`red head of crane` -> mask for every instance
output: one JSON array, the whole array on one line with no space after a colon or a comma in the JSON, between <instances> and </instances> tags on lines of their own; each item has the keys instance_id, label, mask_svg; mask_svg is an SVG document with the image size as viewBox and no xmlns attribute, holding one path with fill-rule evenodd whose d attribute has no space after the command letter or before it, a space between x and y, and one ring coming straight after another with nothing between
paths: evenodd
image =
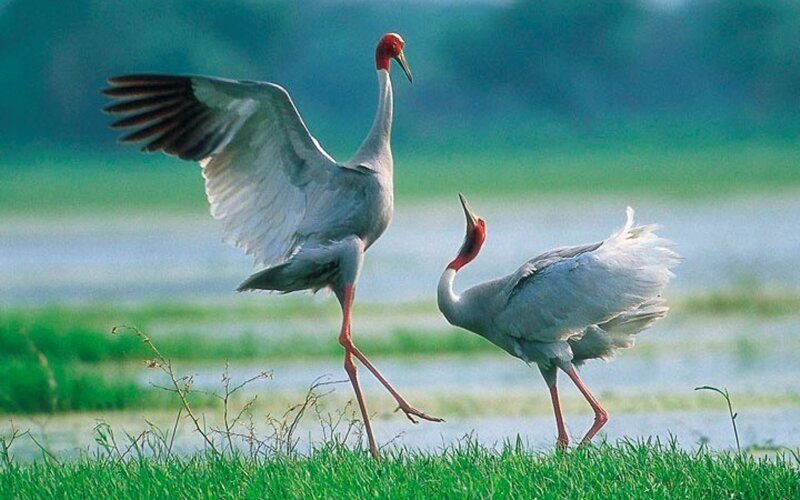
<instances>
[{"instance_id":1,"label":"red head of crane","mask_svg":"<svg viewBox=\"0 0 800 500\"><path fill-rule=\"evenodd\" d=\"M389 71L391 59L396 60L407 77L413 83L413 78L404 55L403 51L405 44L404 40L397 34L393 33L388 33L383 36L376 47L375 60L376 58L376 69Z\"/></svg>"}]
</instances>

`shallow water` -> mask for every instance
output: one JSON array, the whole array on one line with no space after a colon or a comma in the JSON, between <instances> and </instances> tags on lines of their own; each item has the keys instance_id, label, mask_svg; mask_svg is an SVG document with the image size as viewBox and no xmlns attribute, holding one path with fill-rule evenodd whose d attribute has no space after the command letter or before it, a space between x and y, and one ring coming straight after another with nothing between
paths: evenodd
<instances>
[{"instance_id":1,"label":"shallow water","mask_svg":"<svg viewBox=\"0 0 800 500\"><path fill-rule=\"evenodd\" d=\"M733 393L779 394L789 392L800 392L800 356L794 351L765 354L753 360L742 360L735 356L710 356L706 353L676 353L671 355L645 358L622 354L618 360L610 363L598 362L587 363L581 370L582 376L592 389L599 394L610 392L617 394L652 392L691 394L694 387L705 385L726 387ZM375 359L376 366L399 388L413 388L415 392L459 393L466 392L509 392L547 395L545 386L537 369L499 352L495 355L472 357L433 357L426 359ZM346 379L340 359L276 363L272 362L251 363L235 362L230 370L233 380L242 380L266 369L273 371L274 379L261 383L261 390L295 391L299 396L317 376L328 375L335 379ZM222 366L218 364L186 370L194 375L198 389L218 388ZM367 390L379 391L380 387L365 371L361 381ZM141 381L151 380L151 375L144 373ZM570 385L567 378L560 383Z\"/></svg>"},{"instance_id":2,"label":"shallow water","mask_svg":"<svg viewBox=\"0 0 800 500\"><path fill-rule=\"evenodd\" d=\"M677 411L660 413L642 412L614 415L600 434L609 440L658 438L664 443L673 438L684 448L695 449L703 442L715 450L735 449L735 441L727 411ZM433 424L406 426L396 444L427 450L435 450L437 446L455 444L464 436L473 432L479 441L491 447L509 441L514 442L518 434L524 442L537 449L551 449L555 440L555 425L552 417L508 418L497 417L488 419L463 419L437 427L436 431L429 429ZM776 441L783 446L794 447L800 446L800 409L764 409L743 413L737 421L741 446L764 445L775 443L775 436L786 436L786 440ZM592 425L592 416L579 414L565 416L573 442L580 439L583 432ZM385 429L378 433L391 438Z\"/></svg>"},{"instance_id":3,"label":"shallow water","mask_svg":"<svg viewBox=\"0 0 800 500\"><path fill-rule=\"evenodd\" d=\"M614 362L589 362L581 371L582 378L613 415L603 434L610 440L653 436L666 440L674 435L682 446L692 448L705 441L716 449L730 449L735 445L724 400L718 394L694 391L695 386L710 385L727 389L740 416L738 422L743 446L776 444L793 447L800 446L800 345L787 340L786 332L793 320L781 318L746 325L746 330L763 342L757 350L736 350L736 341L724 336L735 320L720 321L716 329L703 327L708 319L664 321L639 338L638 347L622 352ZM361 380L371 409L376 415L376 433L385 443L401 433L395 444L427 449L453 443L474 430L479 441L490 446L519 436L532 447L545 449L552 444L555 431L546 387L536 369L499 351L475 356L448 356L405 358L374 358L374 363L409 401L448 420L445 424L408 425L402 415L392 413L394 405L374 378L362 369ZM339 359L281 362L233 363L229 372L235 384L263 370L273 370L273 379L249 386L250 393L265 398L276 395L297 402L317 377L328 374L328 380L338 380L331 404L337 409L352 396ZM576 439L591 425L591 412L571 383L564 376L559 381L567 419ZM193 374L196 389L220 392L221 363L178 366L182 373ZM152 372L142 372L140 383L165 382ZM693 348L686 348L699 331L708 332Z\"/></svg>"},{"instance_id":4,"label":"shallow water","mask_svg":"<svg viewBox=\"0 0 800 500\"><path fill-rule=\"evenodd\" d=\"M800 315L779 318L682 316L673 314L640 337L636 348L622 353L614 363L590 362L581 372L586 383L608 406L613 417L603 434L610 439L642 436L677 437L682 446L695 447L701 440L720 450L735 446L723 399L709 406L691 406L699 395L692 388L705 384L728 388L738 409L742 446L771 444L800 447ZM193 216L134 217L106 216L0 220L0 306L123 301L237 300L232 289L251 272L250 259L220 242L220 226L204 213ZM383 372L412 402L430 403L462 397L473 405L501 405L473 414L463 408L443 415L448 423L411 425L396 413L379 385L362 369L362 381L376 417L376 435L384 444L400 434L394 444L426 449L456 443L469 433L489 446L520 435L531 447L551 448L555 433L547 392L537 370L498 351L487 355L373 359ZM639 223L659 222L684 258L666 295L688 293L745 281L800 289L800 198L746 198L727 201L665 202L646 200L635 203ZM382 333L391 323L443 332L446 325L436 312L392 316L389 304L396 301L433 301L435 285L441 269L462 242L463 216L456 199L398 208L393 225L368 254L359 289L359 300L388 304L386 316L372 321L356 318L356 336ZM472 199L473 208L488 220L489 239L481 256L458 277L458 287L514 270L521 262L548 248L597 240L610 234L624 222L625 201L563 199L507 205L497 201ZM132 432L144 428L144 417L169 427L170 417L153 410L117 413L92 412L43 418L14 417L18 426L34 428L54 450L73 452L93 445L91 430L97 416ZM264 397L274 394L298 402L316 377L330 373L333 379L345 379L339 359L261 363L233 362L230 372L236 381L266 369L273 370L274 379L250 387ZM562 376L562 394L571 406L566 418L575 439L590 425L592 416ZM288 323L285 319L246 328L267 340L275 329L306 333L322 328L316 318ZM197 389L218 390L222 363L178 366L194 375ZM187 451L200 447L200 439L185 428L178 441L178 448ZM351 397L348 383L336 384L332 401L338 406ZM648 402L661 397L673 398L670 408L647 408ZM321 437L318 423L305 422L302 436ZM22 456L37 456L33 443L19 445ZM233 341L243 325L227 325L225 332ZM140 383L158 381L152 371L142 371ZM11 419L1 419L0 432L8 431ZM325 323L325 334L332 335L336 325ZM760 395L777 404L750 401Z\"/></svg>"},{"instance_id":5,"label":"shallow water","mask_svg":"<svg viewBox=\"0 0 800 500\"><path fill-rule=\"evenodd\" d=\"M515 443L519 439L526 447L544 451L554 449L555 425L552 416L510 417L499 416L475 418L466 417L452 418L443 423L423 422L415 426L399 415L391 419L372 419L378 446L404 447L433 452L471 440L496 449L507 442ZM702 444L719 451L736 450L736 443L727 410L706 411L638 412L615 414L596 439L614 442L618 440L657 439L664 443L674 439L684 449L696 449ZM58 417L33 422L25 418L16 419L17 428L30 429L42 445L60 457L76 457L86 453L94 454L97 449L92 429L99 419L106 421L115 429L122 451L129 445L124 433L135 436L147 428L144 418L164 429L170 429L175 416L140 415L136 411L125 414L105 414ZM767 408L741 412L737 420L741 447L776 447L780 449L797 449L800 445L800 408ZM296 435L299 439L297 449L302 452L323 441L327 433L308 415L298 428ZM205 448L202 438L191 429L188 421L183 421L174 443L174 452L191 453ZM583 413L566 415L568 430L574 445L592 424L592 415ZM42 457L38 445L23 437L13 447L15 460L29 461ZM262 421L256 428L257 435L263 438L271 431ZM8 433L8 426L7 422L0 424L0 431ZM337 430L343 435L347 425L341 425Z\"/></svg>"},{"instance_id":6,"label":"shallow water","mask_svg":"<svg viewBox=\"0 0 800 500\"><path fill-rule=\"evenodd\" d=\"M230 298L236 285L252 272L251 260L236 249L221 243L221 226L205 213L188 216L99 216L36 218L14 217L0 221L0 305L57 302L179 300ZM673 240L684 258L673 285L674 290L716 287L745 280L800 288L800 197L786 197L682 202L643 200L561 198L509 204L496 200L472 199L473 208L487 220L489 234L486 246L475 264L467 267L457 281L462 286L512 271L528 258L553 247L594 241L604 238L623 224L626 203L636 206L638 222L662 224L662 235ZM456 199L398 206L392 226L368 253L359 288L360 301L432 300L437 277L458 248L463 237L463 215Z\"/></svg>"},{"instance_id":7,"label":"shallow water","mask_svg":"<svg viewBox=\"0 0 800 500\"><path fill-rule=\"evenodd\" d=\"M614 362L589 362L581 371L581 377L611 413L611 419L599 436L609 439L658 437L664 442L674 437L683 448L695 449L702 442L717 450L733 450L735 443L724 400L717 393L693 391L696 386L713 385L729 389L737 418L742 445L800 447L800 350L796 341L780 342L790 320L782 318L750 324L746 328L764 343L759 349L742 352L723 333L735 321L726 319L715 329L703 327L706 320L677 319L662 322L640 337L637 347L622 352ZM361 378L379 442L431 451L461 442L467 435L490 447L519 438L533 449L548 450L553 446L555 430L547 389L536 369L499 351L473 356L456 355L408 358L373 358L373 362L407 399L424 411L446 418L448 422L410 424L403 415L393 412L395 405L375 379L361 368ZM250 385L241 397L259 396L254 413L261 438L272 432L263 419L267 412L277 416L303 398L309 386L320 376L333 383L320 390L333 392L324 397L324 411L339 412L353 396L339 359L250 362L232 361L229 372L234 385L262 371L271 370L273 378ZM124 431L134 436L146 428L145 418L163 429L171 428L175 414L159 410L133 409L123 412L98 412L38 417L14 416L16 427L31 430L52 450L72 456L96 448L91 430L98 419L107 420L121 438ZM592 422L591 411L567 378L560 377L560 388L566 421L574 441L579 439ZM176 363L177 374L193 376L195 390L221 393L222 361L207 363ZM313 412L308 414L298 430L301 451L325 438ZM203 448L201 439L184 419L175 450L190 452ZM138 374L140 384L169 385L158 371L136 365L128 368ZM35 459L40 453L33 443L22 440L16 450L20 459ZM695 349L673 348L692 339L693 331L708 331ZM210 427L219 419L220 410L200 410ZM0 433L8 433L12 418L0 419Z\"/></svg>"},{"instance_id":8,"label":"shallow water","mask_svg":"<svg viewBox=\"0 0 800 500\"><path fill-rule=\"evenodd\" d=\"M611 362L595 361L587 363L581 370L597 391L671 391L686 392L700 385L727 386L732 392L765 393L800 392L800 320L795 316L771 318L736 316L726 318L682 315L678 313L669 316L638 336L634 348L620 351L617 359ZM442 392L452 390L540 390L544 387L537 369L497 349L496 352L472 356L425 356L382 359L379 364L381 371L400 387L423 388ZM263 370L272 370L276 376L264 386L281 390L302 391L317 376L331 374L337 378L344 378L340 359L302 359L283 362L272 360L265 362L235 361L230 368L232 377L243 379ZM218 385L222 362L180 367L195 375L195 382L204 389ZM263 333L264 342L269 342L270 326L265 326ZM366 386L378 387L369 376L363 376ZM150 376L148 372L142 372L143 382ZM353 334L357 343L360 333L357 329ZM474 335L463 330L463 335ZM380 335L370 330L370 335Z\"/></svg>"}]
</instances>

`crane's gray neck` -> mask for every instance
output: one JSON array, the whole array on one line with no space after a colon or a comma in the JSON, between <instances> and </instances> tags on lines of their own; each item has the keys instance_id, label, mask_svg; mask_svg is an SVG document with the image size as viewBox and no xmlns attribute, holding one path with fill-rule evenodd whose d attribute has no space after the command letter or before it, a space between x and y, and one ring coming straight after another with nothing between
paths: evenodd
<instances>
[{"instance_id":1,"label":"crane's gray neck","mask_svg":"<svg viewBox=\"0 0 800 500\"><path fill-rule=\"evenodd\" d=\"M454 279L456 275L456 270L447 267L440 278L437 291L437 295L438 307L447 320L454 325L460 325L460 314L461 297L455 293L453 289Z\"/></svg>"},{"instance_id":2,"label":"crane's gray neck","mask_svg":"<svg viewBox=\"0 0 800 500\"><path fill-rule=\"evenodd\" d=\"M392 169L390 142L392 120L393 114L393 98L392 87L389 72L380 68L377 73L379 88L378 105L372 126L366 138L350 162L356 164L363 164L376 170Z\"/></svg>"}]
</instances>

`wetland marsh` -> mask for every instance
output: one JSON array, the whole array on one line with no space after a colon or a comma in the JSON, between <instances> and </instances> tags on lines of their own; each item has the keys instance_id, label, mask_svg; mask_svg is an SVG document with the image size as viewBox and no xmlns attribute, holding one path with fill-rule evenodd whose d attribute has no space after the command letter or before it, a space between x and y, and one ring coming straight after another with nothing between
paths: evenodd
<instances>
[{"instance_id":1,"label":"wetland marsh","mask_svg":"<svg viewBox=\"0 0 800 500\"><path fill-rule=\"evenodd\" d=\"M96 373L111 386L111 401L52 415L6 414L6 424L37 426L52 447L71 455L92 444L92 422L102 418L132 432L144 426L144 417L167 424L175 404L151 387L165 382L157 373L143 367L148 352L131 338L111 337L112 326L133 325L153 338L182 374L192 375L197 391L218 391L225 359L234 381L268 370L273 377L248 387L247 396L259 394L258 412L277 414L291 406L319 375L342 380L340 349L335 338L339 320L338 306L331 296L236 294L231 291L251 270L249 259L219 241L219 227L204 211L194 214L55 214L51 216L8 216L3 222L0 243L5 250L1 261L5 335L24 330L44 345L51 362L79 363L81 373ZM692 392L697 385L727 386L741 415L742 440L746 446L800 446L800 309L800 234L793 230L800 217L800 202L796 196L751 194L733 199L706 198L681 200L623 195L579 199L561 196L513 201L481 196L472 203L488 223L489 239L484 252L457 280L458 288L514 269L518 263L546 248L601 239L621 225L625 204L635 206L639 222L658 222L684 258L666 295L673 310L612 363L590 362L583 371L613 416L605 437L677 436L688 449L704 443L718 449L731 449L733 441L723 402L711 395ZM537 448L548 448L553 429L546 391L536 370L503 354L475 335L449 327L437 312L432 291L439 272L460 244L462 227L457 200L439 197L400 207L389 231L370 251L358 292L354 329L358 344L417 405L446 418L447 423L411 425L394 411L390 399L367 377L364 383L382 442L423 449L455 443L467 433L488 447L519 437ZM564 394L569 426L577 432L590 422L590 411L569 387ZM346 385L333 384L325 408L341 406L351 399ZM303 422L306 446L319 437L319 423L310 417ZM188 452L202 444L185 428L180 446ZM198 396L199 402L213 419L213 402ZM31 458L38 452L32 443L18 452ZM113 393L127 390L140 395L126 399Z\"/></svg>"}]
</instances>

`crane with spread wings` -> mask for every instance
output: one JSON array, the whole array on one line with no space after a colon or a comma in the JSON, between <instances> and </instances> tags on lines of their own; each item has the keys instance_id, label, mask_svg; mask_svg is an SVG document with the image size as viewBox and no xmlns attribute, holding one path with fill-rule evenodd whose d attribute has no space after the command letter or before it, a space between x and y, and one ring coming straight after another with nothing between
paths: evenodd
<instances>
[{"instance_id":1,"label":"crane with spread wings","mask_svg":"<svg viewBox=\"0 0 800 500\"><path fill-rule=\"evenodd\" d=\"M102 92L116 101L103 110L122 117L110 127L131 130L119 140L124 143L143 143L142 151L159 152L200 163L212 216L222 221L224 240L252 256L260 270L245 280L237 290L268 290L282 292L331 288L341 304L343 317L338 340L344 349L344 366L353 387L365 427L371 453L377 459L378 452L353 358L359 360L389 391L409 420L442 421L410 406L354 344L351 333L351 307L365 252L386 230L393 215L393 161L390 144L393 109L392 87L389 70L394 59L411 82L412 76L403 52L405 43L399 35L390 32L381 38L374 53L378 80L378 106L371 129L355 155L345 163L336 162L308 131L287 91L273 83L231 80L211 77L138 74L108 78L110 86Z\"/></svg>"}]
</instances>

